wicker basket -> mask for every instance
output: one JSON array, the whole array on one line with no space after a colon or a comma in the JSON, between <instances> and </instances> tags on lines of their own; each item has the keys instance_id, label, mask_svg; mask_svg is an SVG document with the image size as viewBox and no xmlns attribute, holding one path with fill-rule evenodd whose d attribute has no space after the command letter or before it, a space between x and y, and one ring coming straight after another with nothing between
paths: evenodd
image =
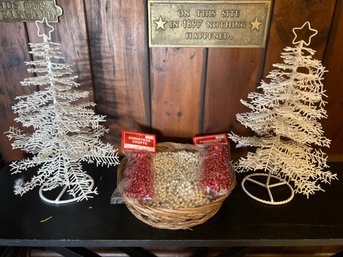
<instances>
[{"instance_id":1,"label":"wicker basket","mask_svg":"<svg viewBox=\"0 0 343 257\"><path fill-rule=\"evenodd\" d=\"M183 229L189 229L194 226L204 223L218 212L221 206L224 201L232 191L236 184L235 172L232 172L231 182L232 181L230 190L225 194L212 201L208 204L198 207L178 209L175 210L171 209L159 208L150 206L135 199L126 197L122 194L125 198L125 202L128 208L132 213L136 217L143 222L157 228L174 230ZM161 143L157 145L157 152L167 152L185 150L194 152L198 150L194 145L182 144L180 149L180 144L170 143ZM117 181L118 185L123 178L127 160L125 157L121 162L118 168Z\"/></svg>"}]
</instances>

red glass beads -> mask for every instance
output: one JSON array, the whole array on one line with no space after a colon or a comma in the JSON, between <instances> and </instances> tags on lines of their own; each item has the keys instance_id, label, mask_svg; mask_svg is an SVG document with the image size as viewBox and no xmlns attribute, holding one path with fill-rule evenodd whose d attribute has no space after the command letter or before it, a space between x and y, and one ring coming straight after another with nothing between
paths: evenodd
<instances>
[{"instance_id":1,"label":"red glass beads","mask_svg":"<svg viewBox=\"0 0 343 257\"><path fill-rule=\"evenodd\" d=\"M200 182L201 187L206 191L211 194L221 194L230 188L231 184L231 180L229 174L230 174L229 155L229 151L226 147L219 144L215 144L206 149L204 154L203 167L203 177Z\"/></svg>"}]
</instances>

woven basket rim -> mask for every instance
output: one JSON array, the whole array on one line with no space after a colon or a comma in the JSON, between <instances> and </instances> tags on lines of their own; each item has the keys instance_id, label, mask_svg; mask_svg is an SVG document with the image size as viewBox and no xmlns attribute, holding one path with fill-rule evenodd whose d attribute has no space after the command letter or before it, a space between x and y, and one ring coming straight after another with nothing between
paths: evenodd
<instances>
[{"instance_id":1,"label":"woven basket rim","mask_svg":"<svg viewBox=\"0 0 343 257\"><path fill-rule=\"evenodd\" d=\"M207 204L199 206L186 208L174 209L170 209L151 206L133 198L126 197L122 191L120 184L124 175L127 159L125 156L118 167L117 174L117 187L123 198L126 205L134 216L143 222L156 228L169 229L190 229L190 227L204 223L216 213L220 208L225 199L229 196L236 185L236 176L234 170L232 173L230 189L224 194ZM165 142L156 144L156 152L172 152L184 150L189 151L199 151L200 147L189 144L181 144L169 142ZM178 220L175 225L171 220L170 222L170 217L174 217L181 220ZM150 220L151 216L155 216L155 215L159 217L153 217L154 220L156 218L160 221L156 222ZM199 218L189 219L188 216L199 216ZM165 224L163 221L164 217L167 221ZM182 216L186 217L182 222ZM210 213L207 215L203 215L203 213Z\"/></svg>"}]
</instances>

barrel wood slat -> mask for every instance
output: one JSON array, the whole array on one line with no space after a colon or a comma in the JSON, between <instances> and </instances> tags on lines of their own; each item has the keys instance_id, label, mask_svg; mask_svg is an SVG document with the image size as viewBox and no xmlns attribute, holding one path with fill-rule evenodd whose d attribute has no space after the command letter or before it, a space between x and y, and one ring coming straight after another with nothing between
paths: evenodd
<instances>
[{"instance_id":1,"label":"barrel wood slat","mask_svg":"<svg viewBox=\"0 0 343 257\"><path fill-rule=\"evenodd\" d=\"M240 124L236 121L236 113L248 111L240 102L240 99L245 99L248 93L255 90L260 78L260 67L264 50L260 48L256 49L240 49L210 49L208 57L207 74L205 93L205 99L204 118L202 132L205 133L226 132L234 129L238 133L246 133Z\"/></svg>"},{"instance_id":2,"label":"barrel wood slat","mask_svg":"<svg viewBox=\"0 0 343 257\"><path fill-rule=\"evenodd\" d=\"M93 76L93 82L98 113L107 114L107 125L110 130L106 140L119 146L120 142L121 129L126 129L138 131L150 126L149 83L147 33L145 25L146 21L146 2L142 0L128 0L108 1L102 0L96 1L86 0L87 24L88 28Z\"/></svg>"},{"instance_id":3,"label":"barrel wood slat","mask_svg":"<svg viewBox=\"0 0 343 257\"><path fill-rule=\"evenodd\" d=\"M0 43L1 47L0 54L0 118L0 147L1 155L4 161L19 160L24 157L24 153L19 150L12 150L11 143L4 134L4 132L8 131L10 126L18 126L21 124L14 122L15 116L11 108L16 102L15 97L19 95L31 94L37 88L29 87L22 87L20 83L23 79L30 76L26 69L25 61L30 61L30 58L25 25L22 23L0 23Z\"/></svg>"},{"instance_id":4,"label":"barrel wood slat","mask_svg":"<svg viewBox=\"0 0 343 257\"><path fill-rule=\"evenodd\" d=\"M325 80L323 81L328 97L328 103L326 108L328 112L328 119L323 121L323 128L328 138L332 140L330 149L326 150L331 161L339 162L343 160L343 117L343 89L342 85L343 77L343 7L343 1L339 0L337 4L332 27L330 33L330 39L327 46L325 55L324 64L329 71L325 76Z\"/></svg>"},{"instance_id":5,"label":"barrel wood slat","mask_svg":"<svg viewBox=\"0 0 343 257\"><path fill-rule=\"evenodd\" d=\"M190 138L199 133L200 118L202 107L202 98L204 67L206 50L201 48L153 48L151 51L151 94L152 128L164 137Z\"/></svg>"}]
</instances>

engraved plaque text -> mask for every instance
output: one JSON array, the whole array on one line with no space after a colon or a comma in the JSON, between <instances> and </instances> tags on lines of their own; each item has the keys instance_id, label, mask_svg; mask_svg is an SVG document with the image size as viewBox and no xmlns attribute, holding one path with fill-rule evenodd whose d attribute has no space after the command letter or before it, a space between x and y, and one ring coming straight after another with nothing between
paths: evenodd
<instances>
[{"instance_id":1,"label":"engraved plaque text","mask_svg":"<svg viewBox=\"0 0 343 257\"><path fill-rule=\"evenodd\" d=\"M55 0L0 0L0 22L18 22L31 21L42 20L45 16L49 22L58 22L58 17L62 15L62 8L59 6L57 6Z\"/></svg>"},{"instance_id":2,"label":"engraved plaque text","mask_svg":"<svg viewBox=\"0 0 343 257\"><path fill-rule=\"evenodd\" d=\"M149 26L149 45L152 47L250 47L264 47L265 43L270 13L271 0L229 1L192 1L148 0Z\"/></svg>"}]
</instances>

